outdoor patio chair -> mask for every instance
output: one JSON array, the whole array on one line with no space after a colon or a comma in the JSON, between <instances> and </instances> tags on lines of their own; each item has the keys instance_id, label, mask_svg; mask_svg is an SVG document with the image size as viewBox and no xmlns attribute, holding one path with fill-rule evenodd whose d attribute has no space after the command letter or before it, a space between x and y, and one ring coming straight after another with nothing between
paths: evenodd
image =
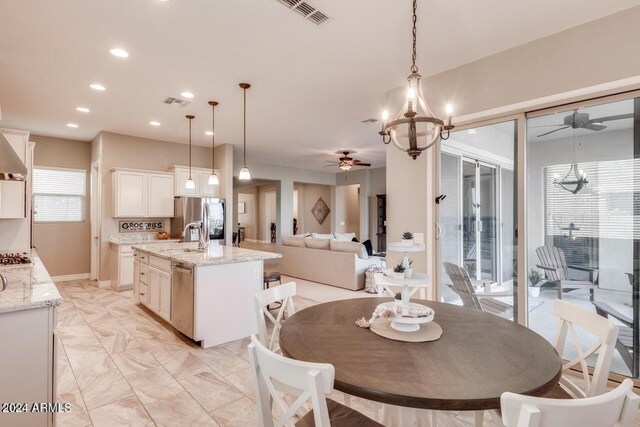
<instances>
[{"instance_id":1,"label":"outdoor patio chair","mask_svg":"<svg viewBox=\"0 0 640 427\"><path fill-rule=\"evenodd\" d=\"M593 301L593 303L599 315L606 318L614 318L624 325L619 327L619 334L615 346L634 378L638 377L640 373L639 358L640 347L639 326L636 322L640 322L639 311L640 304L638 300L640 294L637 283L635 282L633 274L627 273L629 283L633 289L632 296L633 306L631 318L621 313L606 302Z\"/></svg>"},{"instance_id":2,"label":"outdoor patio chair","mask_svg":"<svg viewBox=\"0 0 640 427\"><path fill-rule=\"evenodd\" d=\"M467 270L453 263L444 262L443 265L452 283L448 285L460 298L464 307L466 307L502 316L510 315L514 306L496 299L495 297L506 296L512 296L512 291L480 293L475 290Z\"/></svg>"},{"instance_id":3,"label":"outdoor patio chair","mask_svg":"<svg viewBox=\"0 0 640 427\"><path fill-rule=\"evenodd\" d=\"M562 299L562 293L579 289L590 289L590 301L594 301L594 289L598 282L598 269L571 265L567 265L563 249L551 246L541 246L536 249L536 253L540 262L541 263L536 266L544 271L547 281L556 285L558 294L558 299ZM589 274L589 280L578 280L571 277L570 270L585 272Z\"/></svg>"}]
</instances>

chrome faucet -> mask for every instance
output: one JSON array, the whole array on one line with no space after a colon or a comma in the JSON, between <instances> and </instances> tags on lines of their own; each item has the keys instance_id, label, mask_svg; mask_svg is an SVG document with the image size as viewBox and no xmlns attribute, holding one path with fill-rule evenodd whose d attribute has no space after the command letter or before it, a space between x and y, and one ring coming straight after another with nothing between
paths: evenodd
<instances>
[{"instance_id":1,"label":"chrome faucet","mask_svg":"<svg viewBox=\"0 0 640 427\"><path fill-rule=\"evenodd\" d=\"M202 232L201 234L204 238L204 242L208 245L210 241L209 218L209 205L207 202L203 202L202 209Z\"/></svg>"},{"instance_id":2,"label":"chrome faucet","mask_svg":"<svg viewBox=\"0 0 640 427\"><path fill-rule=\"evenodd\" d=\"M206 251L208 246L205 240L202 229L201 224L197 222L191 222L186 225L182 233L182 240L184 243L187 230L191 227L194 227L198 229L199 235L198 251Z\"/></svg>"}]
</instances>

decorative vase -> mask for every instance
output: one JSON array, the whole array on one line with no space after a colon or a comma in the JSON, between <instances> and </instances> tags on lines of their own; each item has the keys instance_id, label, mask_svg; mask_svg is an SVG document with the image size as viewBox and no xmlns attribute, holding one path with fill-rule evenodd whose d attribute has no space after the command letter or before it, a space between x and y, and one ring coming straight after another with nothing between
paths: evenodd
<instances>
[{"instance_id":1,"label":"decorative vase","mask_svg":"<svg viewBox=\"0 0 640 427\"><path fill-rule=\"evenodd\" d=\"M529 286L528 289L528 293L530 297L539 297L540 293L540 287L536 286Z\"/></svg>"},{"instance_id":2,"label":"decorative vase","mask_svg":"<svg viewBox=\"0 0 640 427\"><path fill-rule=\"evenodd\" d=\"M401 242L402 246L407 246L405 247L413 246L413 239L401 239Z\"/></svg>"},{"instance_id":3,"label":"decorative vase","mask_svg":"<svg viewBox=\"0 0 640 427\"><path fill-rule=\"evenodd\" d=\"M404 276L405 279L408 279L412 277L412 268L407 268L409 269L405 269Z\"/></svg>"}]
</instances>

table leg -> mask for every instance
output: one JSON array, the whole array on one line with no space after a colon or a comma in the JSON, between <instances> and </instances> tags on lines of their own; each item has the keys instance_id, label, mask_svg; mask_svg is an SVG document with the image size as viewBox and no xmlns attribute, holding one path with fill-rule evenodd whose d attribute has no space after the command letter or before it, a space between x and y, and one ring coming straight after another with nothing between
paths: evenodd
<instances>
[{"instance_id":1,"label":"table leg","mask_svg":"<svg viewBox=\"0 0 640 427\"><path fill-rule=\"evenodd\" d=\"M475 427L482 427L484 422L484 411L475 411L475 421L474 423Z\"/></svg>"}]
</instances>

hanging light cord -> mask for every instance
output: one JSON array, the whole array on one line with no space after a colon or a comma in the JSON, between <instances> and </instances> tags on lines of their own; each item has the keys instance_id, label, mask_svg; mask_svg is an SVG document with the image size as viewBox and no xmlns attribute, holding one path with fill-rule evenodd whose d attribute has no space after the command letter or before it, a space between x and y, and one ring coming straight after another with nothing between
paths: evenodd
<instances>
[{"instance_id":1,"label":"hanging light cord","mask_svg":"<svg viewBox=\"0 0 640 427\"><path fill-rule=\"evenodd\" d=\"M191 126L192 120L193 119L189 118L189 179L192 179L192 130Z\"/></svg>"},{"instance_id":2,"label":"hanging light cord","mask_svg":"<svg viewBox=\"0 0 640 427\"><path fill-rule=\"evenodd\" d=\"M244 100L244 109L243 113L244 119L244 127L243 131L244 131L243 152L243 166L247 167L246 166L246 88L243 88Z\"/></svg>"},{"instance_id":3,"label":"hanging light cord","mask_svg":"<svg viewBox=\"0 0 640 427\"><path fill-rule=\"evenodd\" d=\"M215 163L216 157L216 106L212 104L211 109L211 172L213 175L214 171L216 162Z\"/></svg>"},{"instance_id":4,"label":"hanging light cord","mask_svg":"<svg viewBox=\"0 0 640 427\"><path fill-rule=\"evenodd\" d=\"M417 73L418 71L416 64L417 52L416 54L417 46L417 30L416 26L417 20L417 0L413 0L413 18L412 16L413 26L412 32L413 42L412 60L411 73Z\"/></svg>"}]
</instances>

